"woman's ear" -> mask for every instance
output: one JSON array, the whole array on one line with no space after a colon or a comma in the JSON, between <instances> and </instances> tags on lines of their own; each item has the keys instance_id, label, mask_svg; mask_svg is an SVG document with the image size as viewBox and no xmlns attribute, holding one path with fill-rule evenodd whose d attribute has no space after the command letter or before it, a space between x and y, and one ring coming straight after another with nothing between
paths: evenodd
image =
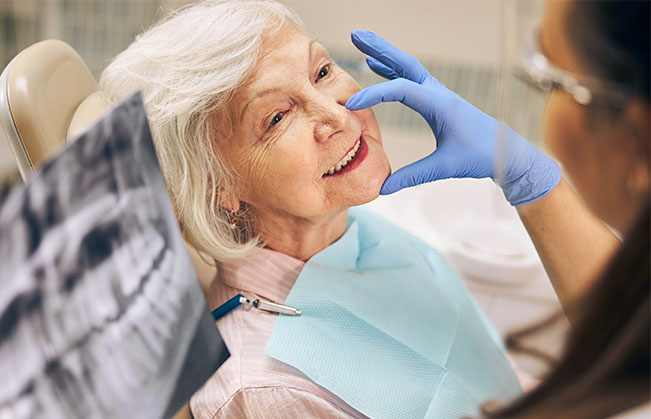
<instances>
[{"instance_id":1,"label":"woman's ear","mask_svg":"<svg viewBox=\"0 0 651 419\"><path fill-rule=\"evenodd\" d=\"M625 117L631 129L635 143L635 153L634 160L629 173L628 186L632 193L641 196L648 196L649 192L649 177L651 174L651 108L648 102L640 100L633 100L627 106L625 110Z\"/></svg>"},{"instance_id":2,"label":"woman's ear","mask_svg":"<svg viewBox=\"0 0 651 419\"><path fill-rule=\"evenodd\" d=\"M223 208L235 213L239 211L240 207L240 203L241 201L234 195L229 195L221 198L220 201L219 205Z\"/></svg>"},{"instance_id":3,"label":"woman's ear","mask_svg":"<svg viewBox=\"0 0 651 419\"><path fill-rule=\"evenodd\" d=\"M636 99L629 102L624 111L624 116L636 143L636 153L638 153L639 157L644 158L648 161L651 159L651 107L649 103L645 101Z\"/></svg>"},{"instance_id":4,"label":"woman's ear","mask_svg":"<svg viewBox=\"0 0 651 419\"><path fill-rule=\"evenodd\" d=\"M648 199L650 188L650 176L651 174L649 164L649 159L644 160L638 159L632 166L629 172L628 182L627 186L630 194L635 197L646 198Z\"/></svg>"},{"instance_id":5,"label":"woman's ear","mask_svg":"<svg viewBox=\"0 0 651 419\"><path fill-rule=\"evenodd\" d=\"M631 133L631 137L634 142L634 154L630 168L627 187L632 195L637 196L648 196L650 187L649 178L651 174L651 107L646 101L638 100L632 100L626 107L624 113L625 119Z\"/></svg>"}]
</instances>

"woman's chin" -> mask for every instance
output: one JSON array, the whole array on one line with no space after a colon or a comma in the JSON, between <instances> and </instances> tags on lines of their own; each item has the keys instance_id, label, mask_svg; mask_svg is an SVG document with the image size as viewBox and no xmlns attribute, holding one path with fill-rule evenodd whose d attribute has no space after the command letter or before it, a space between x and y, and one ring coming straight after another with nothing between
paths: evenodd
<instances>
[{"instance_id":1,"label":"woman's chin","mask_svg":"<svg viewBox=\"0 0 651 419\"><path fill-rule=\"evenodd\" d=\"M373 194L365 194L364 196L360 196L359 198L351 200L346 206L347 208L366 204L367 203L371 202L379 197L379 189L378 192Z\"/></svg>"},{"instance_id":2,"label":"woman's chin","mask_svg":"<svg viewBox=\"0 0 651 419\"><path fill-rule=\"evenodd\" d=\"M379 197L381 188L388 177L391 173L391 170L387 160L386 168L380 166L376 172L375 170L375 175L364 177L363 182L355 187L354 192L350 197L348 207L362 205L372 201ZM380 173L385 173L382 175L377 175Z\"/></svg>"},{"instance_id":3,"label":"woman's chin","mask_svg":"<svg viewBox=\"0 0 651 419\"><path fill-rule=\"evenodd\" d=\"M351 207L358 206L366 204L373 201L379 197L380 195L378 190L378 193L368 197L364 199L362 199L348 206Z\"/></svg>"},{"instance_id":4,"label":"woman's chin","mask_svg":"<svg viewBox=\"0 0 651 419\"><path fill-rule=\"evenodd\" d=\"M381 153L377 153L375 158L369 168L369 174L363 178L362 186L358 188L359 194L359 201L353 205L361 205L372 201L379 197L382 186L391 173L391 168L387 157L381 149Z\"/></svg>"}]
</instances>

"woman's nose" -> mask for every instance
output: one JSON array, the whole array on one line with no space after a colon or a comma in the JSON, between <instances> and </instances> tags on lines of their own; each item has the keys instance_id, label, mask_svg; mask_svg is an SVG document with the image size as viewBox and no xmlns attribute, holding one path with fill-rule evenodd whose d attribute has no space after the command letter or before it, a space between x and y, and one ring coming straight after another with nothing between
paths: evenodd
<instances>
[{"instance_id":1,"label":"woman's nose","mask_svg":"<svg viewBox=\"0 0 651 419\"><path fill-rule=\"evenodd\" d=\"M315 103L316 123L314 129L315 138L319 141L326 141L341 133L344 133L350 129L351 112L345 108L345 100L324 95Z\"/></svg>"}]
</instances>

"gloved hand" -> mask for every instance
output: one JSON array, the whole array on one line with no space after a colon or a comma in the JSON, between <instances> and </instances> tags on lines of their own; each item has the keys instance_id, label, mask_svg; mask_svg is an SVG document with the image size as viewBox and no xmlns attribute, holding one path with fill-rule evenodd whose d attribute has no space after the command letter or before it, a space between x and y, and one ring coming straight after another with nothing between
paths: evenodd
<instances>
[{"instance_id":1,"label":"gloved hand","mask_svg":"<svg viewBox=\"0 0 651 419\"><path fill-rule=\"evenodd\" d=\"M398 170L387 179L381 190L381 194L390 194L407 187L447 178L492 178L501 186L508 201L515 206L535 201L545 195L559 183L561 176L558 165L505 124L482 112L448 89L436 79L413 57L395 47L370 31L352 31L351 38L356 47L367 55L367 63L374 72L390 80L367 88L355 94L348 100L346 107L351 110L359 110L384 102L399 101L422 115L430 126L437 141L437 149L430 155ZM498 134L505 139L500 145L500 150L496 150ZM503 167L495 168L495 161L499 161ZM501 158L496 158L498 152Z\"/></svg>"}]
</instances>

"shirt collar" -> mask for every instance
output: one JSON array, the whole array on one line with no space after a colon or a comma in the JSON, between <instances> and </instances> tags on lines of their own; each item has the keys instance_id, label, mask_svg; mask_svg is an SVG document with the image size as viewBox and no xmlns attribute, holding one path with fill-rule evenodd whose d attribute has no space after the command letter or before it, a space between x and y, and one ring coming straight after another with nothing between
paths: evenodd
<instances>
[{"instance_id":1,"label":"shirt collar","mask_svg":"<svg viewBox=\"0 0 651 419\"><path fill-rule=\"evenodd\" d=\"M269 249L261 248L255 250L250 256L233 262L220 264L220 278L223 283L232 288L255 294L272 302L283 303L298 277L304 265L304 262L282 253Z\"/></svg>"}]
</instances>

